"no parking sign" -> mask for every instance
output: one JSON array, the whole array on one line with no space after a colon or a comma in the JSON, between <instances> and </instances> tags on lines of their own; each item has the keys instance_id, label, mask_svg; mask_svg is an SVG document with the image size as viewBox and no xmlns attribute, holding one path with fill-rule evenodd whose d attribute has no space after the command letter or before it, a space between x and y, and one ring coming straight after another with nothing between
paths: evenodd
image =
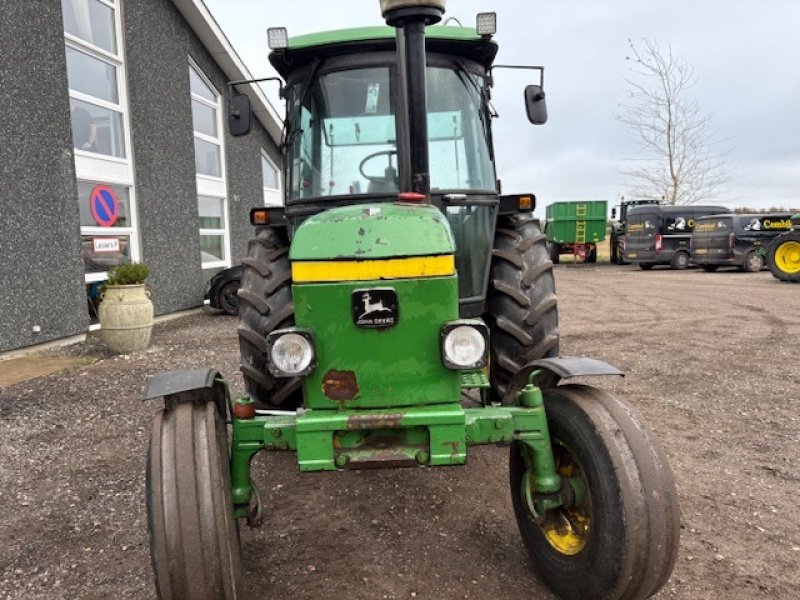
<instances>
[{"instance_id":1,"label":"no parking sign","mask_svg":"<svg viewBox=\"0 0 800 600\"><path fill-rule=\"evenodd\" d=\"M92 189L89 199L90 211L96 223L102 227L112 227L117 221L119 217L119 203L115 192L109 185L97 185Z\"/></svg>"}]
</instances>

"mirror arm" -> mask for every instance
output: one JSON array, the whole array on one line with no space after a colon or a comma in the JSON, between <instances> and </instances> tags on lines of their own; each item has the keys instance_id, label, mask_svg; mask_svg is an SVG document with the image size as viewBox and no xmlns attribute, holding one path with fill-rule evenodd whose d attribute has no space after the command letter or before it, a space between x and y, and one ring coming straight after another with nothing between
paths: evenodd
<instances>
[{"instance_id":1,"label":"mirror arm","mask_svg":"<svg viewBox=\"0 0 800 600\"><path fill-rule=\"evenodd\" d=\"M277 77L266 77L262 78L247 80L237 80L228 82L229 91L233 92L233 87L237 85L256 83L264 82L269 81L275 81L279 83L279 95L282 99L284 97L285 87L281 78Z\"/></svg>"},{"instance_id":2,"label":"mirror arm","mask_svg":"<svg viewBox=\"0 0 800 600\"><path fill-rule=\"evenodd\" d=\"M494 65L491 67L490 74L495 69L519 69L534 70L539 71L540 79L539 86L543 88L544 86L544 66L520 65L505 65L501 64L499 65Z\"/></svg>"}]
</instances>

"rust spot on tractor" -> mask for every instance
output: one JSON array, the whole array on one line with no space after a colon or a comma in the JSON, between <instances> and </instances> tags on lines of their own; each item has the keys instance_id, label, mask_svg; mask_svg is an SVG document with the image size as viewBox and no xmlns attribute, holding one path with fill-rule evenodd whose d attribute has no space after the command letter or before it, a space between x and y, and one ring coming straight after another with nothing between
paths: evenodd
<instances>
[{"instance_id":1,"label":"rust spot on tractor","mask_svg":"<svg viewBox=\"0 0 800 600\"><path fill-rule=\"evenodd\" d=\"M460 442L458 441L454 441L452 442L446 442L446 445L450 445L452 449L451 453L451 457L459 456L460 452Z\"/></svg>"},{"instance_id":2,"label":"rust spot on tractor","mask_svg":"<svg viewBox=\"0 0 800 600\"><path fill-rule=\"evenodd\" d=\"M322 390L325 396L335 401L343 401L355 399L359 392L359 388L354 371L338 371L332 368L324 375L322 385Z\"/></svg>"},{"instance_id":3,"label":"rust spot on tractor","mask_svg":"<svg viewBox=\"0 0 800 600\"><path fill-rule=\"evenodd\" d=\"M354 415L348 418L347 427L350 430L365 430L388 429L394 429L400 427L403 415L401 414L388 413L390 414L362 414Z\"/></svg>"}]
</instances>

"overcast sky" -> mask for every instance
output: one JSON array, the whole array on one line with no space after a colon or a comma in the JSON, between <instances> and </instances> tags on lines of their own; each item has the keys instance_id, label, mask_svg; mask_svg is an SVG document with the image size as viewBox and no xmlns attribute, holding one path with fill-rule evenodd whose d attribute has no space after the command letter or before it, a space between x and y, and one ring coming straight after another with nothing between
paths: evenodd
<instances>
[{"instance_id":1,"label":"overcast sky","mask_svg":"<svg viewBox=\"0 0 800 600\"><path fill-rule=\"evenodd\" d=\"M493 99L500 116L494 123L498 170L505 192L534 192L541 206L557 200L603 199L614 201L622 194L630 196L623 174L626 158L636 157L637 147L615 117L626 96L625 76L630 77L627 39L649 38L671 46L673 53L693 63L698 80L690 94L712 118L712 126L729 151L729 165L734 176L716 201L729 205L765 208L772 206L800 207L800 0L567 0L546 2L531 0L448 0L446 16L455 16L464 25L473 26L477 12L496 10L498 18L499 63L544 64L549 120L544 126L527 125L521 93L535 73L523 71L496 71ZM266 27L287 26L290 36L325 30L382 23L378 0L204 0L254 77L275 75L267 60ZM283 108L274 93L269 96L282 116Z\"/></svg>"}]
</instances>

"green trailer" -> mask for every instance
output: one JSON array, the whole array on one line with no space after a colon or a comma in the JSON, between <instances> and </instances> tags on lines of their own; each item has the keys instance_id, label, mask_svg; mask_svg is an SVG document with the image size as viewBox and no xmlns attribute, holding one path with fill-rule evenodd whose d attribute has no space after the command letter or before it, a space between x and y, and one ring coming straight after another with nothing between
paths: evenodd
<instances>
[{"instance_id":1,"label":"green trailer","mask_svg":"<svg viewBox=\"0 0 800 600\"><path fill-rule=\"evenodd\" d=\"M675 484L666 457L641 419L619 399L595 387L573 383L575 377L622 374L611 366L593 359L560 357L555 279L531 194L500 195L492 150L490 89L497 48L493 13L478 14L477 27L436 26L444 11L443 0L382 0L386 26L285 38L285 30L270 30L271 61L285 83L281 96L287 100L284 138L285 208L253 208L250 221L256 228L243 269L239 298L240 365L248 395L232 399L221 375L211 368L154 375L145 388L146 399L165 399L154 420L147 464L146 489L151 557L159 599L211 600L244 598L237 523L270 523L270 504L259 495L252 459L263 451L293 452L301 473L373 468L442 468L465 464L475 445L508 445L510 497L522 541L538 574L563 598L643 599L656 593L668 580L677 556L680 523ZM228 125L231 135L246 135L251 112L247 97L232 84ZM535 125L547 121L540 66L538 83L524 90L528 119ZM460 571L454 556L452 577L471 576ZM269 597L268 590L252 590L248 597ZM352 597L370 596L369 591L353 587Z\"/></svg>"},{"instance_id":2,"label":"green trailer","mask_svg":"<svg viewBox=\"0 0 800 600\"><path fill-rule=\"evenodd\" d=\"M607 211L608 203L604 200L591 200L587 201L566 201L552 203L546 207L546 219L545 232L547 237L551 259L554 264L558 263L561 254L572 254L581 258L588 263L594 263L597 259L597 244L605 239L607 224Z\"/></svg>"}]
</instances>

